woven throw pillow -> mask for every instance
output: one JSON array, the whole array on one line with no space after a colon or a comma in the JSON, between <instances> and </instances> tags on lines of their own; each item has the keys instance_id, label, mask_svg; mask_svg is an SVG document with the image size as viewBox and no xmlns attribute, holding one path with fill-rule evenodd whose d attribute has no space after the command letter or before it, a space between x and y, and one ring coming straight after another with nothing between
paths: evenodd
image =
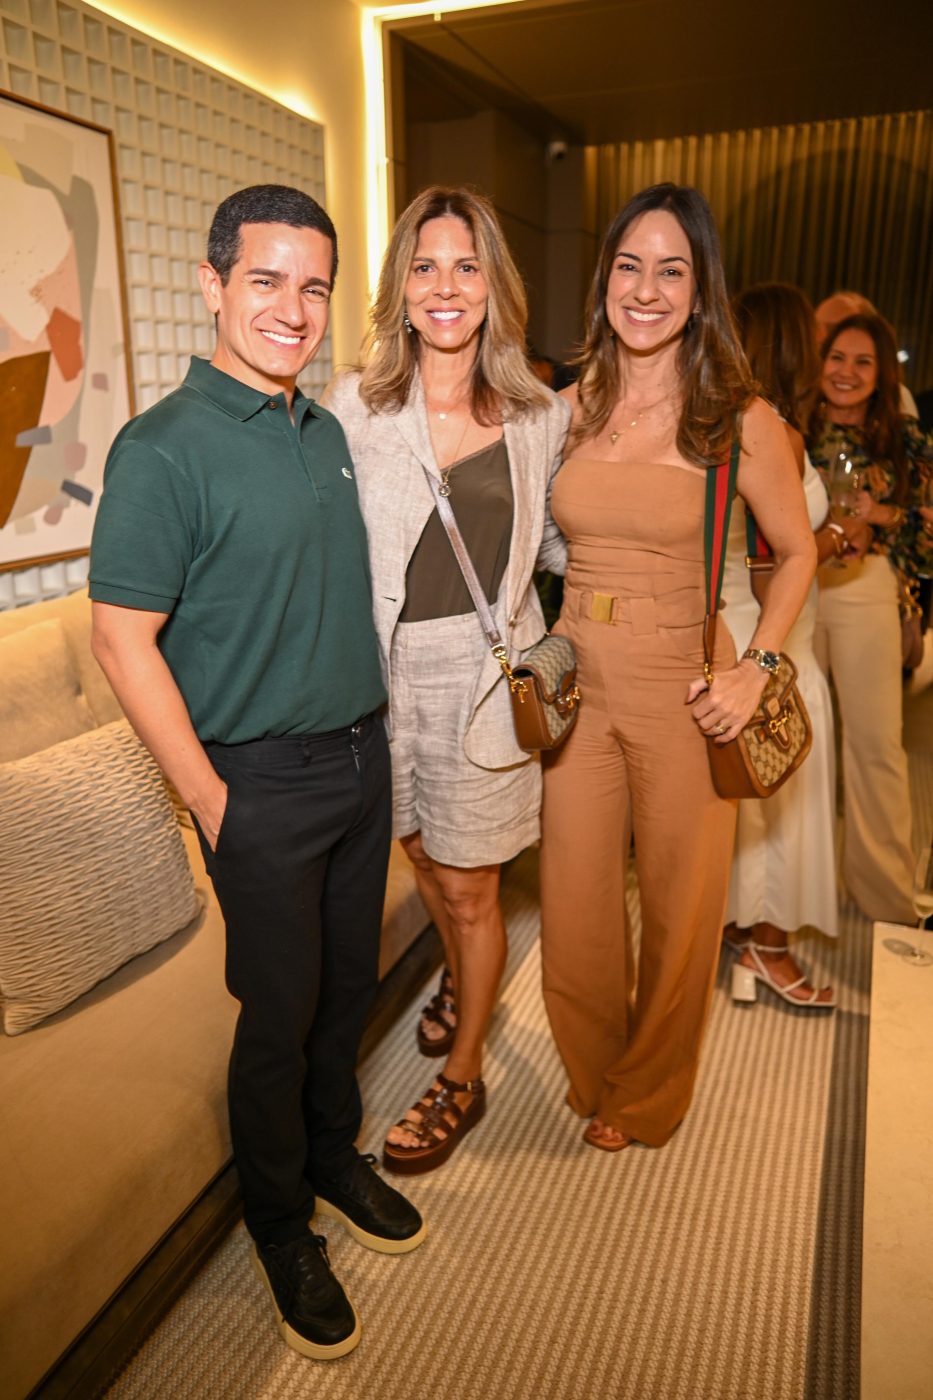
<instances>
[{"instance_id":1,"label":"woven throw pillow","mask_svg":"<svg viewBox=\"0 0 933 1400\"><path fill-rule=\"evenodd\" d=\"M60 620L52 619L0 638L0 762L13 761L92 729L96 722L81 688L79 675Z\"/></svg>"},{"instance_id":2,"label":"woven throw pillow","mask_svg":"<svg viewBox=\"0 0 933 1400\"><path fill-rule=\"evenodd\" d=\"M0 811L5 815L0 844L0 1011L6 1033L17 1034L59 1010L131 959L183 928L197 915L200 905L177 824L158 769L125 720L117 721L0 768Z\"/></svg>"}]
</instances>

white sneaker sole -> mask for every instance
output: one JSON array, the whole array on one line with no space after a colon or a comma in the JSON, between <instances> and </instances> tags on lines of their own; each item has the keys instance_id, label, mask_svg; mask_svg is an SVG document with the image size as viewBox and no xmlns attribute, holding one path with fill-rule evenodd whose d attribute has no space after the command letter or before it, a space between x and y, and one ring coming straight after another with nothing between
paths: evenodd
<instances>
[{"instance_id":1,"label":"white sneaker sole","mask_svg":"<svg viewBox=\"0 0 933 1400\"><path fill-rule=\"evenodd\" d=\"M288 1346L307 1358L326 1361L339 1359L353 1351L359 1344L361 1337L361 1327L359 1319L351 1303L355 1324L353 1332L346 1338L336 1343L328 1345L315 1343L307 1339L293 1329L282 1316L266 1271L254 1247L253 1256L253 1265L257 1274L265 1286L272 1300L276 1313L278 1330Z\"/></svg>"},{"instance_id":2,"label":"white sneaker sole","mask_svg":"<svg viewBox=\"0 0 933 1400\"><path fill-rule=\"evenodd\" d=\"M376 1252L391 1255L398 1255L410 1252L419 1246L426 1237L427 1227L424 1221L416 1233L407 1238L396 1240L372 1234L357 1224L338 1207L320 1196L316 1197L316 1214L332 1219L343 1225L355 1240L364 1246Z\"/></svg>"}]
</instances>

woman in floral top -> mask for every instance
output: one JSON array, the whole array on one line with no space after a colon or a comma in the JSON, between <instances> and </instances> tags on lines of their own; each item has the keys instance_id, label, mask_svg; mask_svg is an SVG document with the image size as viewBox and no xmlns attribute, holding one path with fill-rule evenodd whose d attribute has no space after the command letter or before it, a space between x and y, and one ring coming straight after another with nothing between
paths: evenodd
<instances>
[{"instance_id":1,"label":"woman in floral top","mask_svg":"<svg viewBox=\"0 0 933 1400\"><path fill-rule=\"evenodd\" d=\"M918 574L930 571L933 547L920 506L925 504L933 458L933 439L900 412L898 368L894 338L888 324L878 315L854 315L837 324L823 347L822 400L811 421L808 445L813 464L826 474L831 491L836 461L843 455L860 475L845 506L872 526L872 545L864 559L843 558L821 567L815 649L836 687L843 732L842 752L845 792L845 840L842 872L851 893L869 918L910 923L913 864L907 763L902 744L901 626L899 600Z\"/></svg>"}]
</instances>

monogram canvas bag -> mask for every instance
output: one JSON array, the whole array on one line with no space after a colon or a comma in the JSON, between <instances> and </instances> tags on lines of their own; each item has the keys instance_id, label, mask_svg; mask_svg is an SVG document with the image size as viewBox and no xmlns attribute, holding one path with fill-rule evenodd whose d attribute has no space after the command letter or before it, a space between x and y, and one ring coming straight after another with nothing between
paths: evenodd
<instances>
[{"instance_id":1,"label":"monogram canvas bag","mask_svg":"<svg viewBox=\"0 0 933 1400\"><path fill-rule=\"evenodd\" d=\"M581 697L576 681L576 661L571 642L561 635L545 635L514 668L510 665L507 651L457 524L452 508L433 475L425 468L425 474L435 499L439 515L470 593L489 646L506 678L509 688L517 742L524 751L531 753L557 748L568 735L575 722Z\"/></svg>"},{"instance_id":2,"label":"monogram canvas bag","mask_svg":"<svg viewBox=\"0 0 933 1400\"><path fill-rule=\"evenodd\" d=\"M515 667L507 668L498 657L509 683L517 740L521 748L529 752L556 748L568 735L576 719L580 697L579 689L576 683L576 660L571 642L563 635L545 635Z\"/></svg>"},{"instance_id":3,"label":"monogram canvas bag","mask_svg":"<svg viewBox=\"0 0 933 1400\"><path fill-rule=\"evenodd\" d=\"M726 798L767 797L784 784L805 759L812 743L812 731L806 708L797 688L797 671L792 660L781 652L778 673L769 676L754 715L736 739L722 745L707 736L708 754L714 787L719 795ZM712 684L716 621L724 569L727 534L738 470L740 444L736 437L728 462L708 469L704 541L706 568L707 614L704 626L704 673L708 683ZM746 565L752 570L767 565L769 550L750 512L748 512Z\"/></svg>"}]
</instances>

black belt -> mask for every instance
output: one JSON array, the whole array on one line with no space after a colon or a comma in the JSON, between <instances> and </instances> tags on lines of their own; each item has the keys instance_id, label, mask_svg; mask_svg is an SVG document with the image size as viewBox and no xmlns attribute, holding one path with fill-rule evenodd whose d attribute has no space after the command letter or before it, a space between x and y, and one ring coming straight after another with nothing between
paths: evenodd
<instances>
[{"instance_id":1,"label":"black belt","mask_svg":"<svg viewBox=\"0 0 933 1400\"><path fill-rule=\"evenodd\" d=\"M267 736L230 745L215 740L201 741L205 750L219 749L234 752L249 748L254 750L266 745L281 748L291 744L302 749L349 740L362 734L376 721L379 712L375 711L366 714L352 724L332 731L294 734L278 736Z\"/></svg>"}]
</instances>

